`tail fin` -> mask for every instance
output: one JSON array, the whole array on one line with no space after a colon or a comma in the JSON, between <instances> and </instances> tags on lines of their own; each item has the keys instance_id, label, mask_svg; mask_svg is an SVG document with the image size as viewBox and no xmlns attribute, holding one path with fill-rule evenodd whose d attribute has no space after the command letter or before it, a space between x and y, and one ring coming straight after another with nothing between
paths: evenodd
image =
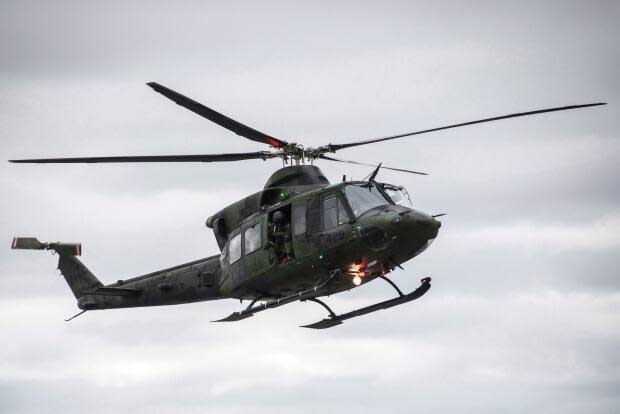
<instances>
[{"instance_id":1,"label":"tail fin","mask_svg":"<svg viewBox=\"0 0 620 414\"><path fill-rule=\"evenodd\" d=\"M52 250L59 254L58 268L61 272L76 298L83 296L83 294L97 289L104 286L76 256L81 254L81 244L77 243L43 243L34 238L18 238L13 238L12 249L19 249L44 250Z\"/></svg>"}]
</instances>

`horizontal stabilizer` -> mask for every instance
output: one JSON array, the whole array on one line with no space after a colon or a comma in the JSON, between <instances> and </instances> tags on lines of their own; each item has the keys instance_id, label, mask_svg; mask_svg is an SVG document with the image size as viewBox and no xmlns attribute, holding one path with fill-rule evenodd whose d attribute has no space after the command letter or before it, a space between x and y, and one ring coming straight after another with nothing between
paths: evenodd
<instances>
[{"instance_id":1,"label":"horizontal stabilizer","mask_svg":"<svg viewBox=\"0 0 620 414\"><path fill-rule=\"evenodd\" d=\"M81 243L62 243L58 242L48 243L42 243L37 238L27 237L17 237L13 239L12 245L12 249L20 249L43 250L53 250L62 255L79 256L81 255Z\"/></svg>"}]
</instances>

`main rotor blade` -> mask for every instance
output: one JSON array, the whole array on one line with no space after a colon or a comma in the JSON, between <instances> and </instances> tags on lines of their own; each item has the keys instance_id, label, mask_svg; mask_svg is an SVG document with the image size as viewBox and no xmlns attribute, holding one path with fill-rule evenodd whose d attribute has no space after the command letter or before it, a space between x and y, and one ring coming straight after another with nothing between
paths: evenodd
<instances>
[{"instance_id":1,"label":"main rotor blade","mask_svg":"<svg viewBox=\"0 0 620 414\"><path fill-rule=\"evenodd\" d=\"M156 91L183 107L223 127L232 131L238 135L242 136L254 141L264 143L274 147L279 148L288 145L287 141L278 139L265 134L238 122L195 101L177 92L155 82L150 82L146 84Z\"/></svg>"},{"instance_id":2,"label":"main rotor blade","mask_svg":"<svg viewBox=\"0 0 620 414\"><path fill-rule=\"evenodd\" d=\"M320 155L319 158L338 162L354 164L359 165L372 167L376 167L376 165L365 163L355 161L339 159L324 155ZM381 168L391 170L402 172L415 174L422 175L429 175L426 173L420 172L398 168L388 167L381 165Z\"/></svg>"},{"instance_id":3,"label":"main rotor blade","mask_svg":"<svg viewBox=\"0 0 620 414\"><path fill-rule=\"evenodd\" d=\"M132 156L91 157L61 158L39 159L30 159L8 160L13 163L118 163L141 162L219 162L236 161L252 159L264 159L272 158L277 155L263 150L259 152L245 153L217 154L181 155Z\"/></svg>"},{"instance_id":4,"label":"main rotor blade","mask_svg":"<svg viewBox=\"0 0 620 414\"><path fill-rule=\"evenodd\" d=\"M606 105L606 103L591 103L593 104L574 105L561 107L557 107L531 111L516 113L461 123L440 127L402 134L397 135L371 139L343 144L329 144L327 147L334 152L341 149L394 139L426 133L465 126L482 123L506 119L532 115L550 112L560 111L595 106Z\"/></svg>"}]
</instances>

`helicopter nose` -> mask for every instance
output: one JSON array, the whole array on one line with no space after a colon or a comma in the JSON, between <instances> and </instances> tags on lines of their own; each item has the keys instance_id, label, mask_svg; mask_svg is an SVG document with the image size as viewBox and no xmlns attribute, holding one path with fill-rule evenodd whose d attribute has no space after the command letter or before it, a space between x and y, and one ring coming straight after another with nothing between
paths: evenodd
<instances>
[{"instance_id":1,"label":"helicopter nose","mask_svg":"<svg viewBox=\"0 0 620 414\"><path fill-rule=\"evenodd\" d=\"M422 253L432 244L438 233L441 223L432 216L422 212L414 210L400 213L404 231L403 235L408 242L409 253L414 257Z\"/></svg>"},{"instance_id":2,"label":"helicopter nose","mask_svg":"<svg viewBox=\"0 0 620 414\"><path fill-rule=\"evenodd\" d=\"M440 227L441 227L441 222L437 220L432 216L420 211L412 210L403 214L406 218L413 233L416 233L427 240L436 238Z\"/></svg>"}]
</instances>

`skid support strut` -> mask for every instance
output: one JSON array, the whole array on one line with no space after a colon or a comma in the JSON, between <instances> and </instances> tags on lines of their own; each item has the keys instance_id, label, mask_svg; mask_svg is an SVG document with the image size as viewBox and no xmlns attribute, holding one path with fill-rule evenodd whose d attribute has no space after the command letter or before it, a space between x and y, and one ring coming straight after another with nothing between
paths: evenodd
<instances>
[{"instance_id":1,"label":"skid support strut","mask_svg":"<svg viewBox=\"0 0 620 414\"><path fill-rule=\"evenodd\" d=\"M400 297L405 296L395 283L390 280L390 279L383 275L379 276L379 277L383 279L387 282L396 290ZM429 280L430 282L430 278L428 278ZM425 279L421 280L424 281L424 280Z\"/></svg>"},{"instance_id":2,"label":"skid support strut","mask_svg":"<svg viewBox=\"0 0 620 414\"><path fill-rule=\"evenodd\" d=\"M335 317L337 316L332 310L329 306L322 301L316 298L309 298L305 300L311 301L317 303L325 308L328 312L330 317Z\"/></svg>"}]
</instances>

